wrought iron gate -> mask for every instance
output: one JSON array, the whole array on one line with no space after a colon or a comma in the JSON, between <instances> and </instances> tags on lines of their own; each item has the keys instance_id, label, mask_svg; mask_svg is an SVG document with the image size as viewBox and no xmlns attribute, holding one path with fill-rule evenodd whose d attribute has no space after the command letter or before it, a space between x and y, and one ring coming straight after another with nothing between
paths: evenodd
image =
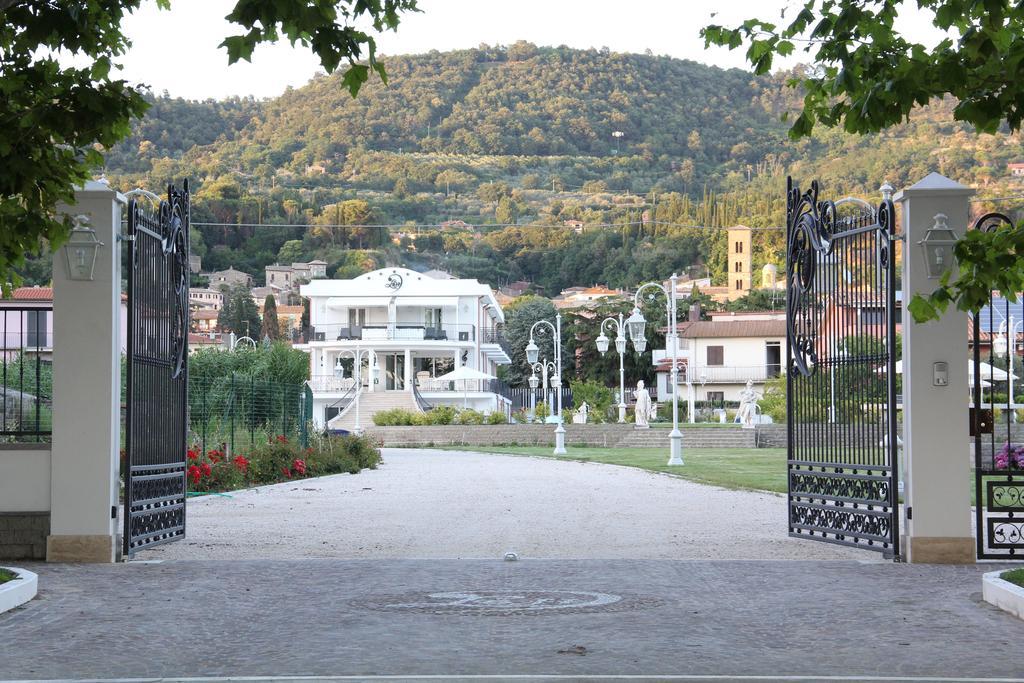
<instances>
[{"instance_id":1,"label":"wrought iron gate","mask_svg":"<svg viewBox=\"0 0 1024 683\"><path fill-rule=\"evenodd\" d=\"M787 426L788 509L790 535L880 551L894 558L899 556L896 387L894 208L888 193L876 208L858 199L820 200L817 180L802 194L790 178L787 185Z\"/></svg>"},{"instance_id":2,"label":"wrought iron gate","mask_svg":"<svg viewBox=\"0 0 1024 683\"><path fill-rule=\"evenodd\" d=\"M991 296L988 305L973 316L971 336L972 348L970 426L974 444L975 470L975 510L977 557L981 559L1024 560L1024 446L1020 435L1024 429L1024 406L1017 396L1020 391L1021 360L1016 354L1020 337L1017 331L1024 322L1024 311L1020 298L1013 303L1003 294ZM1000 213L989 213L978 219L972 228L989 232L1013 224L1009 217Z\"/></svg>"},{"instance_id":3,"label":"wrought iron gate","mask_svg":"<svg viewBox=\"0 0 1024 683\"><path fill-rule=\"evenodd\" d=\"M187 370L190 199L187 180L181 191L169 186L167 199L160 202L156 214L149 213L134 197L128 206L128 273L126 462L125 475L123 553L126 558L143 548L184 537L186 492Z\"/></svg>"}]
</instances>

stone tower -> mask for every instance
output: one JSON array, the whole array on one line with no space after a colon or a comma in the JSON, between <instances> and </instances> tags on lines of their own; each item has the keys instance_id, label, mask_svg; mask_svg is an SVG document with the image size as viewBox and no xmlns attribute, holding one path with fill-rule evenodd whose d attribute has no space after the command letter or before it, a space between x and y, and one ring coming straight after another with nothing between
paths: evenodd
<instances>
[{"instance_id":1,"label":"stone tower","mask_svg":"<svg viewBox=\"0 0 1024 683\"><path fill-rule=\"evenodd\" d=\"M730 301L743 297L751 291L752 279L752 230L745 226L736 226L728 229L728 271L727 275L728 297Z\"/></svg>"}]
</instances>

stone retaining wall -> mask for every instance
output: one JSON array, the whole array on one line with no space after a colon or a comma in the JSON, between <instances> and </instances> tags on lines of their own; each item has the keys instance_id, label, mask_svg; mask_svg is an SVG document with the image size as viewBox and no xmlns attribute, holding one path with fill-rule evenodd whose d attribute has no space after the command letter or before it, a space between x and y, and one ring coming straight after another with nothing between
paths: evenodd
<instances>
[{"instance_id":1,"label":"stone retaining wall","mask_svg":"<svg viewBox=\"0 0 1024 683\"><path fill-rule=\"evenodd\" d=\"M0 560L45 560L47 539L50 532L50 512L0 512Z\"/></svg>"},{"instance_id":2,"label":"stone retaining wall","mask_svg":"<svg viewBox=\"0 0 1024 683\"><path fill-rule=\"evenodd\" d=\"M455 445L476 446L553 446L555 424L518 424L513 425L451 425L374 427L365 431L367 435L380 440L385 447L420 446L451 446ZM653 447L668 444L669 430L660 428L637 430L630 424L613 424L566 425L566 444L606 447ZM716 428L682 427L684 446L698 448L714 447L755 448L755 432L738 428Z\"/></svg>"}]
</instances>

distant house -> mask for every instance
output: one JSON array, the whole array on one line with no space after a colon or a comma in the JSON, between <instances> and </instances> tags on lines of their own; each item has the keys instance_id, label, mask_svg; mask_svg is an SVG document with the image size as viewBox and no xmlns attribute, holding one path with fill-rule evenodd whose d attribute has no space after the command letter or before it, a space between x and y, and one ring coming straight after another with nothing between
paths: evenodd
<instances>
[{"instance_id":1,"label":"distant house","mask_svg":"<svg viewBox=\"0 0 1024 683\"><path fill-rule=\"evenodd\" d=\"M223 307L224 295L221 290L212 288L194 288L189 289L189 294L190 306L195 310L207 309L211 310L218 311Z\"/></svg>"},{"instance_id":2,"label":"distant house","mask_svg":"<svg viewBox=\"0 0 1024 683\"><path fill-rule=\"evenodd\" d=\"M594 306L605 302L627 298L627 294L624 290L612 289L602 285L597 285L590 287L571 287L564 290L557 296L551 300L557 309L570 309Z\"/></svg>"},{"instance_id":3,"label":"distant house","mask_svg":"<svg viewBox=\"0 0 1024 683\"><path fill-rule=\"evenodd\" d=\"M574 219L564 220L563 223L565 226L570 228L577 234L581 234L585 231L585 226L584 222L579 220Z\"/></svg>"},{"instance_id":4,"label":"distant house","mask_svg":"<svg viewBox=\"0 0 1024 683\"><path fill-rule=\"evenodd\" d=\"M9 360L21 354L37 355L45 361L51 361L53 349L53 288L33 286L16 288L9 299L0 299L0 359ZM120 298L120 349L123 354L127 349L127 296L122 294Z\"/></svg>"},{"instance_id":5,"label":"distant house","mask_svg":"<svg viewBox=\"0 0 1024 683\"><path fill-rule=\"evenodd\" d=\"M1024 177L1024 162L1012 162L1007 164L1007 169L1012 176L1019 177Z\"/></svg>"},{"instance_id":6,"label":"distant house","mask_svg":"<svg viewBox=\"0 0 1024 683\"><path fill-rule=\"evenodd\" d=\"M440 228L444 230L449 229L467 230L473 228L473 226L461 220L448 220L440 223Z\"/></svg>"},{"instance_id":7,"label":"distant house","mask_svg":"<svg viewBox=\"0 0 1024 683\"><path fill-rule=\"evenodd\" d=\"M253 278L248 274L235 269L230 266L227 270L215 271L201 275L207 278L211 288L222 290L231 288L238 285L244 286L248 288L253 285Z\"/></svg>"},{"instance_id":8,"label":"distant house","mask_svg":"<svg viewBox=\"0 0 1024 683\"><path fill-rule=\"evenodd\" d=\"M206 310L201 310L191 313L192 329L201 333L206 333L220 331L217 323L219 315L218 311Z\"/></svg>"},{"instance_id":9,"label":"distant house","mask_svg":"<svg viewBox=\"0 0 1024 683\"><path fill-rule=\"evenodd\" d=\"M265 270L265 285L279 288L283 290L295 289L301 284L316 279L326 277L327 262L320 260L315 260L307 263L303 262L294 262L289 265L278 264L266 265Z\"/></svg>"},{"instance_id":10,"label":"distant house","mask_svg":"<svg viewBox=\"0 0 1024 683\"><path fill-rule=\"evenodd\" d=\"M713 320L678 323L680 371L678 376L681 396L686 396L688 380L695 391L695 400L719 402L739 400L740 393L748 380L753 382L757 391L761 394L765 381L781 374L786 340L785 312L738 312L733 313L713 314ZM657 375L657 396L659 401L669 400L672 394L671 381L671 356L667 348L652 351L652 359Z\"/></svg>"},{"instance_id":11,"label":"distant house","mask_svg":"<svg viewBox=\"0 0 1024 683\"><path fill-rule=\"evenodd\" d=\"M267 296L272 296L277 306L288 304L290 290L285 288L274 286L268 286L266 287L254 287L249 291L255 303L261 308L264 304Z\"/></svg>"}]
</instances>

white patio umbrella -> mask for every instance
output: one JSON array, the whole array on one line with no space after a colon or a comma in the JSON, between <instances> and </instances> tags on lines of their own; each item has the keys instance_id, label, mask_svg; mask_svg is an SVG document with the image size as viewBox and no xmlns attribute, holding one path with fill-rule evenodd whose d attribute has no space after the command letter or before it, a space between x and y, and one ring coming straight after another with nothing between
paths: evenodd
<instances>
[{"instance_id":1,"label":"white patio umbrella","mask_svg":"<svg viewBox=\"0 0 1024 683\"><path fill-rule=\"evenodd\" d=\"M453 381L463 381L464 385L464 407L468 407L468 388L467 383L474 380L478 381L496 379L495 377L479 370L465 366L460 366L454 370L434 379L441 382Z\"/></svg>"}]
</instances>

